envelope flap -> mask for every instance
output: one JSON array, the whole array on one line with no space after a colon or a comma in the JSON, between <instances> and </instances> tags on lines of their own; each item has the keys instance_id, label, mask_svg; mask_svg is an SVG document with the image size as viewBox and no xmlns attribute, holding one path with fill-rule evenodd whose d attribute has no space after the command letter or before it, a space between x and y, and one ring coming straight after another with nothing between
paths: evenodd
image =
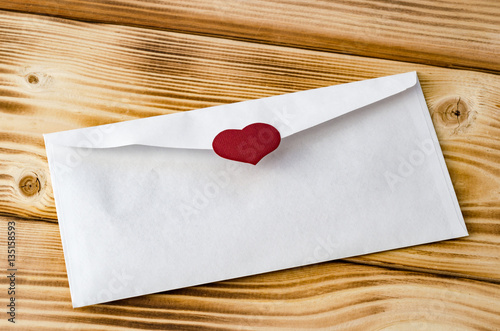
<instances>
[{"instance_id":1,"label":"envelope flap","mask_svg":"<svg viewBox=\"0 0 500 331\"><path fill-rule=\"evenodd\" d=\"M220 132L227 129L240 129L252 123L261 122L271 124L277 128L283 138L304 130L394 95L414 86L417 81L416 71L402 74L338 85L231 104L211 107L197 110L153 117L94 127L48 134L44 135L47 144L89 148L108 148L132 145L144 145L160 147L195 149L211 149L214 137Z\"/></svg>"}]
</instances>

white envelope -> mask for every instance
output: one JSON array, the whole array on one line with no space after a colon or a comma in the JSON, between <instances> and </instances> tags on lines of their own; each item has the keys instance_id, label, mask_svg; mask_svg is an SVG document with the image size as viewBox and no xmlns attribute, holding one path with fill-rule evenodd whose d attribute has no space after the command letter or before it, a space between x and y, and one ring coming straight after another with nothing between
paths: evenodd
<instances>
[{"instance_id":1,"label":"white envelope","mask_svg":"<svg viewBox=\"0 0 500 331\"><path fill-rule=\"evenodd\" d=\"M73 305L77 307L336 259L460 237L468 234L416 74L412 72L397 75L180 113L44 135ZM282 138L280 146L255 165L228 160L217 156L212 149L212 141L219 132L228 129L240 129L257 122L270 124L278 129Z\"/></svg>"}]
</instances>

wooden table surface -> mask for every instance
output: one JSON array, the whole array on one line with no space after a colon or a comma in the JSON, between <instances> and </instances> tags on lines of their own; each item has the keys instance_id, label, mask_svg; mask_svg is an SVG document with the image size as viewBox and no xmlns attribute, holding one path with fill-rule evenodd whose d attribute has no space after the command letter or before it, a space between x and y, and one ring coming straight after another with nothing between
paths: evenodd
<instances>
[{"instance_id":1,"label":"wooden table surface","mask_svg":"<svg viewBox=\"0 0 500 331\"><path fill-rule=\"evenodd\" d=\"M0 232L1 266L0 295L2 307L0 329L41 330L206 329L247 330L281 329L396 330L500 330L500 2L495 0L343 1L258 0L12 0L0 2ZM72 309L45 149L41 134L188 110L412 71L417 70L466 223L469 237L178 290L76 309ZM7 222L16 223L16 324L7 322Z\"/></svg>"}]
</instances>

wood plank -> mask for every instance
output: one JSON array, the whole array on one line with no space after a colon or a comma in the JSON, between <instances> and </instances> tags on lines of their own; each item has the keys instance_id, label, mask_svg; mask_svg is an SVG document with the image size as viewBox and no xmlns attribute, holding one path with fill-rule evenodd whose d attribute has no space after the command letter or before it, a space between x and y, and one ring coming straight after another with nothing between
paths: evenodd
<instances>
[{"instance_id":1,"label":"wood plank","mask_svg":"<svg viewBox=\"0 0 500 331\"><path fill-rule=\"evenodd\" d=\"M229 2L221 0L191 1L173 0L116 0L112 1L94 0L11 0L0 3L0 9L6 9L51 15L81 20L150 27L273 44L344 53L449 67L461 67L500 72L500 3L495 0L454 0L385 1L381 0L356 1L352 0L338 1L322 1L250 0Z\"/></svg>"},{"instance_id":2,"label":"wood plank","mask_svg":"<svg viewBox=\"0 0 500 331\"><path fill-rule=\"evenodd\" d=\"M78 329L88 330L101 329L193 329L256 330L302 328L348 329L357 330L377 329L402 330L429 329L450 330L491 329L500 328L500 285L472 280L352 264L339 261L238 279L75 309L71 307L70 296L57 224L0 217L0 233L6 233L7 221L16 221L17 255L16 294L17 312L16 327L41 330ZM116 282L109 283L111 288L133 280L118 275ZM6 246L6 236L0 236L0 249L4 250ZM0 277L0 286L4 289L8 287L6 277ZM3 317L0 321L0 329L9 324Z\"/></svg>"},{"instance_id":3,"label":"wood plank","mask_svg":"<svg viewBox=\"0 0 500 331\"><path fill-rule=\"evenodd\" d=\"M498 246L500 239L500 202L498 198L500 150L500 77L490 74L298 49L137 28L108 25L100 25L2 12L0 19L0 212L5 215L56 221L57 217L41 133L102 124L256 98L371 78L414 70L418 72L451 175L471 236L464 239L363 257L365 263L397 263L404 266L423 268L437 272L456 272L471 277L500 280L500 268Z\"/></svg>"}]
</instances>

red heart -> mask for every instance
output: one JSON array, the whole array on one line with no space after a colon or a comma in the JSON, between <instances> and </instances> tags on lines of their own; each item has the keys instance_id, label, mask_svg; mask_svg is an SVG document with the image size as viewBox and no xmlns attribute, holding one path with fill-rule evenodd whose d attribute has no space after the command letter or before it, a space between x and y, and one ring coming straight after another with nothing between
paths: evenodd
<instances>
[{"instance_id":1,"label":"red heart","mask_svg":"<svg viewBox=\"0 0 500 331\"><path fill-rule=\"evenodd\" d=\"M248 163L255 165L264 157L273 151L279 146L281 139L279 131L274 127L268 124L262 123L254 123L240 130L231 129L220 132L214 139L212 145L215 153L224 158L236 161Z\"/></svg>"}]
</instances>

